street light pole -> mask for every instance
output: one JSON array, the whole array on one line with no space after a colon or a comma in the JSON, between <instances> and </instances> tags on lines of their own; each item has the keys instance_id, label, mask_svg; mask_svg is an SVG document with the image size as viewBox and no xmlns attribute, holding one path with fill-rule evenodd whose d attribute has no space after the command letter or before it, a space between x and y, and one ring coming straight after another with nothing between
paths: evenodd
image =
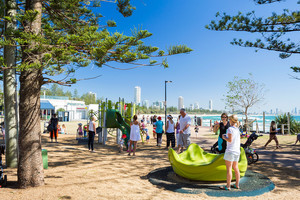
<instances>
[{"instance_id":1,"label":"street light pole","mask_svg":"<svg viewBox=\"0 0 300 200\"><path fill-rule=\"evenodd\" d=\"M167 83L172 83L172 81L165 81L165 132L168 130L166 130L167 116L167 86L166 88Z\"/></svg>"}]
</instances>

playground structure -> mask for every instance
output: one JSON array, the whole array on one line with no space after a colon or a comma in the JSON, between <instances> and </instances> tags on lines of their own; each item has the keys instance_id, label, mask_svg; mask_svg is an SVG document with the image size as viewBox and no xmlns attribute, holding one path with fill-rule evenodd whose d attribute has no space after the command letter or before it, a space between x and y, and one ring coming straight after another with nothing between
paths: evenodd
<instances>
[{"instance_id":1,"label":"playground structure","mask_svg":"<svg viewBox=\"0 0 300 200\"><path fill-rule=\"evenodd\" d=\"M135 104L133 103L125 103L124 99L119 98L119 101L115 103L110 100L107 100L100 102L98 112L90 113L92 115L98 115L99 127L101 128L97 128L97 133L99 134L98 139L98 143L100 143L106 146L107 136L109 134L113 136L116 136L116 143L119 144L122 134L123 134L127 135L124 141L126 147L128 141L130 137L130 123L132 118L135 114ZM116 135L111 134L116 131Z\"/></svg>"}]
</instances>

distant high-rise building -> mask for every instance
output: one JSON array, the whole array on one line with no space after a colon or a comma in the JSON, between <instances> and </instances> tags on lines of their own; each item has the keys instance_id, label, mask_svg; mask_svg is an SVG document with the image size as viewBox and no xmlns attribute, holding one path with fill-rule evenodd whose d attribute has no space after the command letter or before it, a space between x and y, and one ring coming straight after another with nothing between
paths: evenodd
<instances>
[{"instance_id":1,"label":"distant high-rise building","mask_svg":"<svg viewBox=\"0 0 300 200\"><path fill-rule=\"evenodd\" d=\"M273 110L271 108L270 113L271 114L273 114Z\"/></svg>"},{"instance_id":2,"label":"distant high-rise building","mask_svg":"<svg viewBox=\"0 0 300 200\"><path fill-rule=\"evenodd\" d=\"M149 100L145 100L142 102L142 106L146 107L148 110L149 106Z\"/></svg>"},{"instance_id":3,"label":"distant high-rise building","mask_svg":"<svg viewBox=\"0 0 300 200\"><path fill-rule=\"evenodd\" d=\"M134 100L135 104L140 105L141 103L141 88L138 86L137 85L134 89Z\"/></svg>"},{"instance_id":4,"label":"distant high-rise building","mask_svg":"<svg viewBox=\"0 0 300 200\"><path fill-rule=\"evenodd\" d=\"M212 100L209 100L209 110L212 111L213 109L213 105Z\"/></svg>"},{"instance_id":5,"label":"distant high-rise building","mask_svg":"<svg viewBox=\"0 0 300 200\"><path fill-rule=\"evenodd\" d=\"M200 109L199 103L197 102L195 102L194 105L194 109Z\"/></svg>"},{"instance_id":6,"label":"distant high-rise building","mask_svg":"<svg viewBox=\"0 0 300 200\"><path fill-rule=\"evenodd\" d=\"M297 112L297 108L295 107L294 111L295 113L293 114L297 115L298 113Z\"/></svg>"},{"instance_id":7,"label":"distant high-rise building","mask_svg":"<svg viewBox=\"0 0 300 200\"><path fill-rule=\"evenodd\" d=\"M276 108L276 113L274 114L279 114L278 108Z\"/></svg>"},{"instance_id":8,"label":"distant high-rise building","mask_svg":"<svg viewBox=\"0 0 300 200\"><path fill-rule=\"evenodd\" d=\"M194 110L194 105L192 104L191 103L189 109L192 110Z\"/></svg>"},{"instance_id":9,"label":"distant high-rise building","mask_svg":"<svg viewBox=\"0 0 300 200\"><path fill-rule=\"evenodd\" d=\"M179 96L178 99L178 110L181 110L179 109L184 108L184 98L181 96Z\"/></svg>"}]
</instances>

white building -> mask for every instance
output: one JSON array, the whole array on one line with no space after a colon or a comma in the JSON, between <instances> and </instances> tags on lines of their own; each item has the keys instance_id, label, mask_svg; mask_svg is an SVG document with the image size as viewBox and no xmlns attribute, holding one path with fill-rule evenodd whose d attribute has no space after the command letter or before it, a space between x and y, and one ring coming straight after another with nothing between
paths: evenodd
<instances>
[{"instance_id":1,"label":"white building","mask_svg":"<svg viewBox=\"0 0 300 200\"><path fill-rule=\"evenodd\" d=\"M194 110L194 105L192 104L191 103L189 109L192 110Z\"/></svg>"},{"instance_id":2,"label":"white building","mask_svg":"<svg viewBox=\"0 0 300 200\"><path fill-rule=\"evenodd\" d=\"M99 105L97 104L93 104L87 105L86 106L84 101L81 101L69 100L68 97L58 97L52 96L54 97L47 96L45 97L47 98L42 100L46 100L53 106L55 107L54 112L57 112L58 109L62 109L69 112L69 119L70 121L79 120L85 120L89 117L88 115L90 110L97 111L99 110ZM47 114L50 115L50 113Z\"/></svg>"},{"instance_id":3,"label":"white building","mask_svg":"<svg viewBox=\"0 0 300 200\"><path fill-rule=\"evenodd\" d=\"M137 85L134 89L134 101L136 105L140 105L141 103L141 88L138 86Z\"/></svg>"},{"instance_id":4,"label":"white building","mask_svg":"<svg viewBox=\"0 0 300 200\"><path fill-rule=\"evenodd\" d=\"M184 98L181 96L179 96L178 99L178 110L181 110L179 109L184 108Z\"/></svg>"},{"instance_id":5,"label":"white building","mask_svg":"<svg viewBox=\"0 0 300 200\"><path fill-rule=\"evenodd\" d=\"M213 109L213 105L212 100L209 100L209 110L212 111Z\"/></svg>"},{"instance_id":6,"label":"white building","mask_svg":"<svg viewBox=\"0 0 300 200\"><path fill-rule=\"evenodd\" d=\"M194 105L194 109L200 109L199 103L197 102L195 102Z\"/></svg>"}]
</instances>

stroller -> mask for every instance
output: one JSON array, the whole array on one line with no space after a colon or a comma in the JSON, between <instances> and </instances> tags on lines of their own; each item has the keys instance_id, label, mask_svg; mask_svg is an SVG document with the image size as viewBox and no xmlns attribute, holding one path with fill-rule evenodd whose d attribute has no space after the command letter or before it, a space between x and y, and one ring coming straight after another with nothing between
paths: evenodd
<instances>
[{"instance_id":1,"label":"stroller","mask_svg":"<svg viewBox=\"0 0 300 200\"><path fill-rule=\"evenodd\" d=\"M255 140L259 137L263 135L257 135L254 131L249 137L245 143L240 145L242 146L240 147L243 147L245 151L247 157L248 163L249 164L250 164L254 163L258 161L259 157L255 150L255 149L250 148L250 146L253 142Z\"/></svg>"},{"instance_id":2,"label":"stroller","mask_svg":"<svg viewBox=\"0 0 300 200\"><path fill-rule=\"evenodd\" d=\"M246 144L241 144L241 147L243 147L245 151L248 162L249 165L258 161L259 157L255 150L255 149L250 148L250 146L253 142L255 140L262 135L257 135L254 131L249 137L245 143ZM211 153L218 154L223 153L225 152L220 152L218 148L218 142L216 142L211 148Z\"/></svg>"},{"instance_id":3,"label":"stroller","mask_svg":"<svg viewBox=\"0 0 300 200\"><path fill-rule=\"evenodd\" d=\"M4 155L5 149L5 145L0 145L0 189L3 185L5 187L7 184L7 175L3 175L3 168L2 159L2 155Z\"/></svg>"}]
</instances>

